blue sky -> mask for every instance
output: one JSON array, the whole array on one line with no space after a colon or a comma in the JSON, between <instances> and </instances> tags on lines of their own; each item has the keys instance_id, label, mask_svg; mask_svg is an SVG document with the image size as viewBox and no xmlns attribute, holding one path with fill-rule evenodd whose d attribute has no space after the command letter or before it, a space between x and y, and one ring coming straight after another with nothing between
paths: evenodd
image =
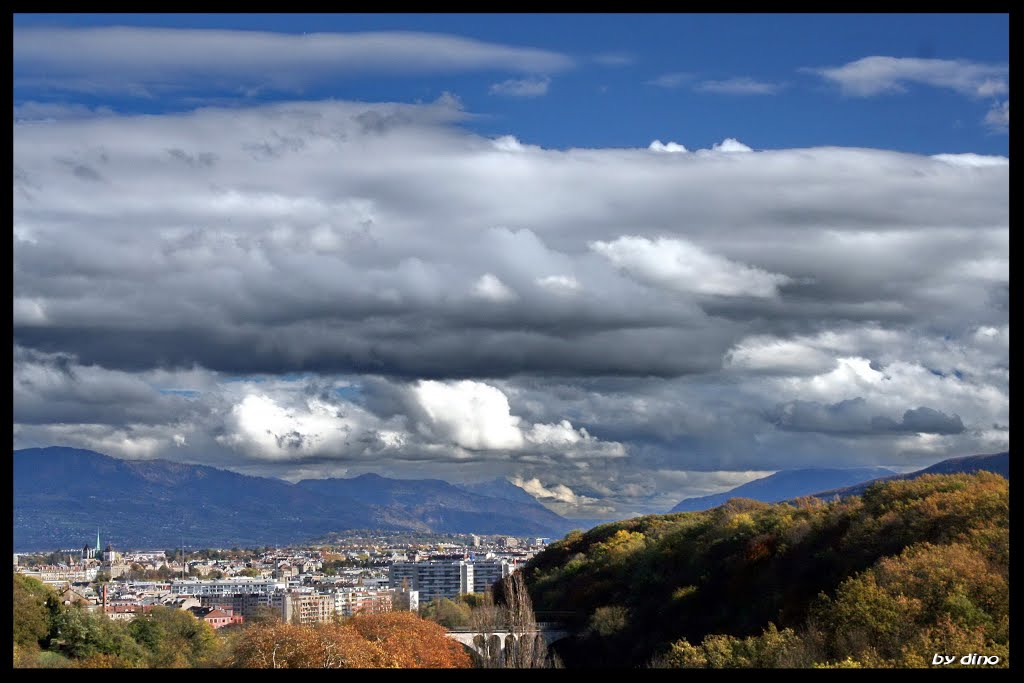
<instances>
[{"instance_id":1,"label":"blue sky","mask_svg":"<svg viewBox=\"0 0 1024 683\"><path fill-rule=\"evenodd\" d=\"M508 477L559 513L588 519L667 511L683 498L716 493L784 468L882 465L906 472L948 457L1003 451L1009 443L1009 96L1008 15L14 15L13 245L14 447L68 445L126 458L165 458L292 480L364 474L463 481Z\"/></svg>"},{"instance_id":2,"label":"blue sky","mask_svg":"<svg viewBox=\"0 0 1024 683\"><path fill-rule=\"evenodd\" d=\"M1004 93L978 95L916 80L901 80L900 91L855 96L809 69L835 68L870 56L951 61L1005 68L1009 57L1009 22L1006 14L945 15L941 14L780 14L464 15L460 14L330 15L309 14L239 15L144 14L66 15L14 15L15 28L35 26L133 26L267 31L295 34L322 32L409 31L455 35L508 45L538 48L566 56L572 64L515 75L502 68L474 68L463 72L403 74L399 68L388 73L329 73L302 90L302 97L411 102L432 101L445 92L455 94L476 117L466 125L486 135L513 134L525 142L550 147L635 147L656 139L675 140L688 147L706 147L727 137L735 137L756 149L826 145L863 146L924 153L961 152L1008 155L1008 134L997 126L984 124L987 113L1008 99ZM15 58L15 101L75 101L127 111L159 112L196 106L197 98L239 98L232 88L211 88L201 79L188 79L172 92L157 92L155 97L124 97L122 93L69 92L20 85L17 52ZM543 85L544 94L517 96L492 94L491 85L512 79ZM278 90L248 95L238 103L286 98L294 94Z\"/></svg>"}]
</instances>

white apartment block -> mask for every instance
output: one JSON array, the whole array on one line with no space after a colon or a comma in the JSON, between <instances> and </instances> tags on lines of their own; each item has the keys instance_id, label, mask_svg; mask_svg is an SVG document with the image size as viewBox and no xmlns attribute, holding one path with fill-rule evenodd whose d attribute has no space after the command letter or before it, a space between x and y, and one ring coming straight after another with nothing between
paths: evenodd
<instances>
[{"instance_id":1,"label":"white apartment block","mask_svg":"<svg viewBox=\"0 0 1024 683\"><path fill-rule=\"evenodd\" d=\"M473 592L480 593L490 591L494 584L504 578L508 577L515 569L515 564L506 559L496 559L473 560L474 577L473 582Z\"/></svg>"},{"instance_id":2,"label":"white apartment block","mask_svg":"<svg viewBox=\"0 0 1024 683\"><path fill-rule=\"evenodd\" d=\"M464 593L474 592L474 567L472 563L464 561L426 561L422 562L396 562L389 567L389 587L396 589L405 589L419 591L419 599L424 602L442 597L453 599Z\"/></svg>"}]
</instances>

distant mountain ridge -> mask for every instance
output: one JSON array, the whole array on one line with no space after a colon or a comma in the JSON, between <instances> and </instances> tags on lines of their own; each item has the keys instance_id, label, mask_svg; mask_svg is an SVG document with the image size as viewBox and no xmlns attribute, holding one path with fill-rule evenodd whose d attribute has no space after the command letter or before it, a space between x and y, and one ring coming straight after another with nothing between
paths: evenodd
<instances>
[{"instance_id":1,"label":"distant mountain ridge","mask_svg":"<svg viewBox=\"0 0 1024 683\"><path fill-rule=\"evenodd\" d=\"M923 469L908 473L895 475L867 481L849 486L815 493L814 497L823 499L840 498L856 495L860 495L870 486L881 481L902 480L914 479L926 474L949 474L964 473L968 474L980 471L987 471L996 473L1009 480L1009 451L999 453L957 457L944 460Z\"/></svg>"},{"instance_id":2,"label":"distant mountain ridge","mask_svg":"<svg viewBox=\"0 0 1024 683\"><path fill-rule=\"evenodd\" d=\"M503 478L499 478L487 481L457 484L458 487L469 492L517 502L537 501L534 497L522 488Z\"/></svg>"},{"instance_id":3,"label":"distant mountain ridge","mask_svg":"<svg viewBox=\"0 0 1024 683\"><path fill-rule=\"evenodd\" d=\"M840 469L813 468L809 469L784 470L763 478L752 481L722 493L686 499L677 504L670 512L699 511L716 507L733 498L745 498L769 503L786 501L806 496L828 499L862 494L867 487L879 481L916 478L925 474L941 474L972 473L983 470L993 472L1009 479L1009 451L1000 453L964 456L949 458L917 471L902 474L880 467Z\"/></svg>"},{"instance_id":4,"label":"distant mountain ridge","mask_svg":"<svg viewBox=\"0 0 1024 683\"><path fill-rule=\"evenodd\" d=\"M769 503L778 502L818 492L823 490L842 487L885 476L897 474L892 470L880 467L868 467L864 468L809 468L779 471L772 475L751 481L722 493L685 499L670 510L670 512L700 511L719 506L732 498L746 498Z\"/></svg>"},{"instance_id":5,"label":"distant mountain ridge","mask_svg":"<svg viewBox=\"0 0 1024 683\"><path fill-rule=\"evenodd\" d=\"M575 526L527 495L514 500L477 493L439 480L397 480L370 474L350 479L306 480L293 484L278 479L249 476L204 465L191 465L159 460L129 462L84 449L53 447L15 450L13 454L14 547L18 549L76 548L95 536L98 526L104 537L121 546L166 548L180 545L228 547L233 546L298 543L330 533L352 529L373 529L548 536L560 536Z\"/></svg>"}]
</instances>

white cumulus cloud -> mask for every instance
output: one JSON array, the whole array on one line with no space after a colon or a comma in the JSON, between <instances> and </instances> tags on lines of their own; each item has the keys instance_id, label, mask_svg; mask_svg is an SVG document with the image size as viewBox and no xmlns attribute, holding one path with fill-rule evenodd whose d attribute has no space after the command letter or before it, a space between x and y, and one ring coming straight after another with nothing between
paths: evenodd
<instances>
[{"instance_id":1,"label":"white cumulus cloud","mask_svg":"<svg viewBox=\"0 0 1024 683\"><path fill-rule=\"evenodd\" d=\"M734 138L727 138L720 143L713 145L712 151L728 153L739 153L752 152L753 149Z\"/></svg>"},{"instance_id":2,"label":"white cumulus cloud","mask_svg":"<svg viewBox=\"0 0 1024 683\"><path fill-rule=\"evenodd\" d=\"M526 480L516 477L509 480L515 485L523 489L532 496L542 500L547 499L571 505L578 505L592 502L596 499L576 495L568 485L559 483L546 486L536 477Z\"/></svg>"},{"instance_id":3,"label":"white cumulus cloud","mask_svg":"<svg viewBox=\"0 0 1024 683\"><path fill-rule=\"evenodd\" d=\"M497 388L482 382L467 380L455 382L443 382L431 380L421 380L412 387L412 393L433 428L443 436L462 447L470 449L517 449L523 446L524 438L519 426L521 421L519 417L511 415L507 397Z\"/></svg>"},{"instance_id":4,"label":"white cumulus cloud","mask_svg":"<svg viewBox=\"0 0 1024 683\"><path fill-rule=\"evenodd\" d=\"M659 140L655 140L650 143L648 149L656 152L679 153L686 153L688 150L681 144L671 141L663 143Z\"/></svg>"}]
</instances>

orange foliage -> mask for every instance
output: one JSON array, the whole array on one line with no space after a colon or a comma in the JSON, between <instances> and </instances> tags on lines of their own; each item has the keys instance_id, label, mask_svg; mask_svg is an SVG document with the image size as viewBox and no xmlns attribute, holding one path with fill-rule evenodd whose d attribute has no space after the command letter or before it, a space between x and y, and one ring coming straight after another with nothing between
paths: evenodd
<instances>
[{"instance_id":1,"label":"orange foliage","mask_svg":"<svg viewBox=\"0 0 1024 683\"><path fill-rule=\"evenodd\" d=\"M440 625L408 612L387 612L389 613L358 615L349 622L367 641L379 644L389 658L387 665L402 668L467 668L471 666L471 658L459 643L447 637L445 629Z\"/></svg>"},{"instance_id":2,"label":"orange foliage","mask_svg":"<svg viewBox=\"0 0 1024 683\"><path fill-rule=\"evenodd\" d=\"M459 643L448 638L441 626L407 612L359 615L343 624L298 625L279 623L262 623L248 628L235 646L232 666L245 668L469 668L472 660Z\"/></svg>"}]
</instances>

